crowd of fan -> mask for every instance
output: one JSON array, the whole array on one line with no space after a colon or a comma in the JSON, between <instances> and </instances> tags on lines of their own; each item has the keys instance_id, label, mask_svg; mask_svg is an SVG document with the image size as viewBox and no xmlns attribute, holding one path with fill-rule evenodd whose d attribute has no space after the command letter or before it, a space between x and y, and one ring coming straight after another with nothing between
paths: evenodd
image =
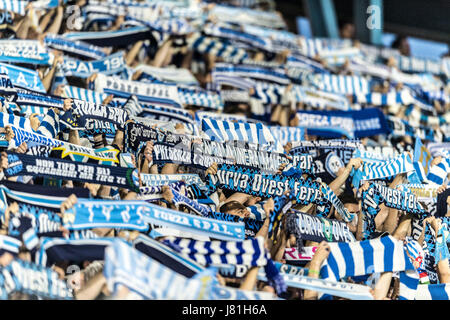
<instances>
[{"instance_id":1,"label":"crowd of fan","mask_svg":"<svg viewBox=\"0 0 450 320\"><path fill-rule=\"evenodd\" d=\"M144 255L149 260L191 280L210 271L210 286L240 291L245 300L251 297L303 300L319 299L324 293L339 299L400 299L404 266L412 264L418 275L418 287L450 282L449 249L438 245L447 241L447 190L447 113L450 103L447 57L434 61L411 57L405 38L398 39L395 48L379 48L353 40L354 26L343 26L340 39L308 39L288 31L273 1L196 1L80 0L76 1L0 1L2 16L0 50L2 128L0 132L1 162L1 267L13 277L15 285L10 285L8 277L1 273L2 298L12 299L62 298L54 292L27 284L11 264L20 260L20 268L56 273L74 299L160 299L193 298L185 292L166 293L160 274L126 275L143 279L138 287L114 271L122 248L113 238ZM197 166L177 161L176 145L168 156L161 153L165 146L172 146L170 139L202 144L217 141L223 146L239 141L236 148L269 154L284 158L270 174L257 165L247 167L251 181L260 173L270 180L294 179L318 189L321 197L337 196L326 209L312 198L299 200L299 190L292 187L281 195L264 196L264 192L238 189L238 175L229 175L221 181L219 172L232 171L233 165L246 167L233 158L228 163L220 156ZM179 229L155 218L129 226L118 211L111 211L111 219L118 215L116 224L109 224L97 217L101 210L91 211L94 218L75 227L78 218L90 211L89 202L129 204L131 218L147 203L154 212L177 212L204 219L245 224L245 239L224 239L195 226ZM355 244L390 239L395 247L391 260L406 258L402 269L395 267L339 274L347 289L332 291L332 279L327 280L323 265L346 264L337 258L337 248L351 257ZM126 183L135 182L135 188L86 180L78 173L73 180L60 178L80 166L42 173L42 160L51 160L111 169L110 175L116 180L120 172L127 172ZM358 136L354 125L350 131L342 123L321 126L319 119L357 110L351 118L369 108L381 109L385 132ZM420 210L407 210L373 198L375 214L367 208L368 190L375 190L372 182L397 191L400 185L409 185L408 194L414 194ZM355 181L355 172L365 172L373 164L387 164L403 155L407 168ZM206 252L216 246L239 248L221 256L222 265L212 264ZM263 248L266 263L243 262L240 256L257 254L254 247ZM38 77L21 79L7 66L27 68L28 72L37 72ZM436 183L426 175L435 168L444 170L443 179ZM346 240L335 241L339 227L350 234ZM194 240L198 247L183 246L182 238ZM190 262L201 267L202 271L186 271ZM131 132L139 126L154 136ZM149 245L143 250L137 244L144 237ZM212 186L211 176L219 177L221 185ZM419 193L431 190L427 203ZM351 296L352 287L362 291L361 296ZM237 265L244 265L244 274L236 275ZM41 61L31 62L30 56L46 57ZM347 252L338 244L354 245ZM96 70L96 61L109 61ZM143 95L140 86L154 90ZM120 109L117 117L110 116L113 109ZM29 55L24 41L31 41ZM438 198L446 195L441 209ZM435 252L430 252L429 241L435 245ZM225 298L211 293L210 299ZM307 115L317 116L308 123ZM174 259L184 261L175 267ZM418 151L417 137L423 145ZM311 162L302 168L303 159ZM184 180L195 175L199 180ZM129 264L140 265L137 258Z\"/></svg>"}]
</instances>

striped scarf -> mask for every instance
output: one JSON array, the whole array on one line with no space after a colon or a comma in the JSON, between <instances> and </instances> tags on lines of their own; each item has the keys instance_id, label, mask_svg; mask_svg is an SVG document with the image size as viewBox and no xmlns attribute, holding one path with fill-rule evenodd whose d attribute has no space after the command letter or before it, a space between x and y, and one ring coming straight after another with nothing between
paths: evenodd
<instances>
[{"instance_id":1,"label":"striped scarf","mask_svg":"<svg viewBox=\"0 0 450 320\"><path fill-rule=\"evenodd\" d=\"M27 131L31 131L32 133L33 129L31 128L30 119L18 116L17 116L13 114L0 112L0 127L4 128L9 125L15 126L15 127L23 129Z\"/></svg>"},{"instance_id":2,"label":"striped scarf","mask_svg":"<svg viewBox=\"0 0 450 320\"><path fill-rule=\"evenodd\" d=\"M3 255L4 252L7 252L13 255L13 256L17 256L19 253L19 249L22 245L22 241L14 237L9 236L5 235L0 235L0 253Z\"/></svg>"},{"instance_id":3,"label":"striped scarf","mask_svg":"<svg viewBox=\"0 0 450 320\"><path fill-rule=\"evenodd\" d=\"M31 142L30 146L37 144L44 145L52 147L57 147L63 144L63 142L55 139L44 136L44 135L29 131L24 130L20 128L14 127L16 126L11 126L11 128L15 134L14 139L10 141L10 146L17 147L24 142L30 143Z\"/></svg>"},{"instance_id":4,"label":"striped scarf","mask_svg":"<svg viewBox=\"0 0 450 320\"><path fill-rule=\"evenodd\" d=\"M26 14L25 8L27 5L29 1L25 0L1 0L0 3L0 9L7 11L11 11L20 15L23 16Z\"/></svg>"},{"instance_id":5,"label":"striped scarf","mask_svg":"<svg viewBox=\"0 0 450 320\"><path fill-rule=\"evenodd\" d=\"M141 71L145 75L149 75L159 80L167 82L173 82L179 84L189 86L191 85L196 86L200 84L198 82L189 69L177 68L160 68L142 64L134 68L135 71Z\"/></svg>"},{"instance_id":6,"label":"striped scarf","mask_svg":"<svg viewBox=\"0 0 450 320\"><path fill-rule=\"evenodd\" d=\"M354 187L360 187L360 180L368 180L381 179L390 177L395 176L401 173L413 171L414 169L413 165L412 160L407 153L402 153L402 154L390 160L385 161L381 162L375 162L365 163L357 170L352 169L352 173L353 177L352 183Z\"/></svg>"},{"instance_id":7,"label":"striped scarf","mask_svg":"<svg viewBox=\"0 0 450 320\"><path fill-rule=\"evenodd\" d=\"M70 86L66 85L68 86L64 86L64 94L67 98L71 98L85 101L97 104L101 104L105 100L108 95L100 93L90 90L73 86Z\"/></svg>"},{"instance_id":8,"label":"striped scarf","mask_svg":"<svg viewBox=\"0 0 450 320\"><path fill-rule=\"evenodd\" d=\"M283 152L282 146L278 144L267 126L260 123L249 123L225 121L210 119L202 119L201 126L203 133L213 141L225 142L228 141L242 141L252 143L256 143L262 145L264 150L279 152Z\"/></svg>"},{"instance_id":9,"label":"striped scarf","mask_svg":"<svg viewBox=\"0 0 450 320\"><path fill-rule=\"evenodd\" d=\"M218 69L214 68L211 73L212 75L212 84L218 87L224 85L229 86L247 91L248 89L253 88L257 83L253 80L249 79L239 76L231 74L227 71L222 71Z\"/></svg>"},{"instance_id":10,"label":"striped scarf","mask_svg":"<svg viewBox=\"0 0 450 320\"><path fill-rule=\"evenodd\" d=\"M145 235L141 234L133 241L133 247L144 254L153 259L154 259L163 264L172 270L186 277L190 278L196 274L205 270L205 268L193 260L183 256L168 246Z\"/></svg>"},{"instance_id":11,"label":"striped scarf","mask_svg":"<svg viewBox=\"0 0 450 320\"><path fill-rule=\"evenodd\" d=\"M422 143L420 138L416 136L414 151L414 161L413 163L415 171L420 182L426 181L427 177L430 172L430 166L432 161L432 157L430 153L426 147ZM433 175L431 178L435 178Z\"/></svg>"},{"instance_id":12,"label":"striped scarf","mask_svg":"<svg viewBox=\"0 0 450 320\"><path fill-rule=\"evenodd\" d=\"M437 141L442 141L443 137L440 130L435 130L431 128L423 126L414 127L410 125L408 121L399 118L394 116L387 116L387 122L391 130L392 137L401 137L407 135L413 137L417 137L424 140Z\"/></svg>"},{"instance_id":13,"label":"striped scarf","mask_svg":"<svg viewBox=\"0 0 450 320\"><path fill-rule=\"evenodd\" d=\"M65 52L67 54L73 54L87 58L98 60L106 57L107 55L101 48L81 41L73 41L54 34L49 34L44 38L44 42L47 47L61 51Z\"/></svg>"},{"instance_id":14,"label":"striped scarf","mask_svg":"<svg viewBox=\"0 0 450 320\"><path fill-rule=\"evenodd\" d=\"M385 93L373 92L365 94L353 94L353 103L360 103L367 104L375 106L388 106L397 104L408 105L415 101L411 94L408 90L401 90L400 92L392 91Z\"/></svg>"},{"instance_id":15,"label":"striped scarf","mask_svg":"<svg viewBox=\"0 0 450 320\"><path fill-rule=\"evenodd\" d=\"M418 286L416 295L415 299L418 300L450 300L450 285L445 283L443 284L436 284L420 285Z\"/></svg>"},{"instance_id":16,"label":"striped scarf","mask_svg":"<svg viewBox=\"0 0 450 320\"><path fill-rule=\"evenodd\" d=\"M182 275L172 270L164 264L159 264L160 259L155 260L141 253L124 242L117 239L111 246L106 249L105 256L105 263L104 272L109 290L115 294L121 285L145 299L209 299L213 300L218 299L265 299L274 298L270 295L262 294L250 291L245 291L220 287L214 278L215 274L215 270L204 269L200 271L201 267L197 267L190 263L190 268L195 268L197 272L194 276L189 279ZM184 258L185 261L191 261Z\"/></svg>"},{"instance_id":17,"label":"striped scarf","mask_svg":"<svg viewBox=\"0 0 450 320\"><path fill-rule=\"evenodd\" d=\"M253 47L259 48L265 50L270 51L271 44L269 39L265 39L245 32L240 31L236 28L232 28L231 25L225 24L218 24L214 25L212 24L208 24L204 26L203 32L204 32L209 36L217 37L226 39L233 40L247 44Z\"/></svg>"},{"instance_id":18,"label":"striped scarf","mask_svg":"<svg viewBox=\"0 0 450 320\"><path fill-rule=\"evenodd\" d=\"M222 58L226 61L235 62L240 62L245 59L248 58L248 54L243 50L235 47L228 42L212 38L198 35L188 39L188 42L193 50L202 54L210 54L216 57Z\"/></svg>"},{"instance_id":19,"label":"striped scarf","mask_svg":"<svg viewBox=\"0 0 450 320\"><path fill-rule=\"evenodd\" d=\"M181 103L185 105L191 105L204 107L221 111L223 109L224 105L223 101L221 100L221 96L216 92L205 90L198 87L190 87L178 86L178 92L180 99Z\"/></svg>"},{"instance_id":20,"label":"striped scarf","mask_svg":"<svg viewBox=\"0 0 450 320\"><path fill-rule=\"evenodd\" d=\"M241 242L223 241L212 241L208 242L178 238L167 240L166 243L177 251L202 265L208 266L223 265L242 265L250 267L265 267L266 274L270 284L274 287L277 293L283 292L287 289L279 273L264 246L264 238L258 236L257 238L245 240Z\"/></svg>"},{"instance_id":21,"label":"striped scarf","mask_svg":"<svg viewBox=\"0 0 450 320\"><path fill-rule=\"evenodd\" d=\"M125 80L116 77L112 77L101 74L98 75L94 82L95 91L107 94L112 94L116 96L127 98L133 94L137 97L140 102L145 102L162 105L164 106L181 107L181 103L179 98L177 86L175 85L151 83Z\"/></svg>"},{"instance_id":22,"label":"striped scarf","mask_svg":"<svg viewBox=\"0 0 450 320\"><path fill-rule=\"evenodd\" d=\"M270 257L264 246L264 239L261 237L256 237L258 238L245 240L240 242L228 241L214 241L206 242L180 238L170 239L167 243L173 248L179 249L177 251L204 266L226 264L237 265L256 266L260 267L266 265L268 260Z\"/></svg>"},{"instance_id":23,"label":"striped scarf","mask_svg":"<svg viewBox=\"0 0 450 320\"><path fill-rule=\"evenodd\" d=\"M332 108L338 110L347 111L351 109L348 100L343 95L339 94L335 94L328 92L321 91L310 87L295 85L292 90L296 101L298 102L302 102L309 106L320 109Z\"/></svg>"},{"instance_id":24,"label":"striped scarf","mask_svg":"<svg viewBox=\"0 0 450 320\"><path fill-rule=\"evenodd\" d=\"M290 81L286 74L284 69L278 68L273 69L269 68L264 68L250 65L238 64L235 65L223 63L216 63L214 71L217 74L232 76L244 77L254 79L273 82L277 83L281 85L289 85Z\"/></svg>"},{"instance_id":25,"label":"striped scarf","mask_svg":"<svg viewBox=\"0 0 450 320\"><path fill-rule=\"evenodd\" d=\"M442 185L448 181L448 180L447 176L450 171L450 158L446 157L444 158L443 158L441 162L430 167L428 173L426 177L426 180L431 183L433 183L437 185Z\"/></svg>"},{"instance_id":26,"label":"striped scarf","mask_svg":"<svg viewBox=\"0 0 450 320\"><path fill-rule=\"evenodd\" d=\"M377 239L347 243L343 242L337 243L330 243L330 253L320 270L320 275L322 279L336 281L346 277L360 276L372 273L383 272L400 272L400 300L413 300L415 296L418 283L418 276L416 271L410 260L406 254L402 241L397 240L391 236L386 236ZM328 297L322 296L323 299Z\"/></svg>"},{"instance_id":27,"label":"striped scarf","mask_svg":"<svg viewBox=\"0 0 450 320\"><path fill-rule=\"evenodd\" d=\"M152 119L164 121L169 121L175 123L181 123L190 131L195 135L198 135L199 130L194 121L191 114L187 110L176 107L164 106L142 103L140 103L142 110L141 118L136 121L145 124L144 120L140 119Z\"/></svg>"},{"instance_id":28,"label":"striped scarf","mask_svg":"<svg viewBox=\"0 0 450 320\"><path fill-rule=\"evenodd\" d=\"M370 85L369 81L362 77L356 76L335 75L323 74L316 74L311 77L311 84L321 90L335 93L346 94L366 94L370 93Z\"/></svg>"},{"instance_id":29,"label":"striped scarf","mask_svg":"<svg viewBox=\"0 0 450 320\"><path fill-rule=\"evenodd\" d=\"M262 82L258 82L254 88L254 94L251 96L261 101L261 103L266 104L281 104L285 105L289 103L288 98L287 99L288 94L285 94L286 86L281 86L275 85Z\"/></svg>"}]
</instances>

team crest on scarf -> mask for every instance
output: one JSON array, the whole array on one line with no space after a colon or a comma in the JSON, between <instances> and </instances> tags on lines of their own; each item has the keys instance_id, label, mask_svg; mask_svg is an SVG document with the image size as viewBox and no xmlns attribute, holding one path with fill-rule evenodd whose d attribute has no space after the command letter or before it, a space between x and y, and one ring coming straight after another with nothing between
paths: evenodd
<instances>
[{"instance_id":1,"label":"team crest on scarf","mask_svg":"<svg viewBox=\"0 0 450 320\"><path fill-rule=\"evenodd\" d=\"M327 156L325 161L325 165L326 169L331 176L332 174L333 178L335 178L339 169L339 168L344 167L344 164L342 160L337 155L332 152L330 152Z\"/></svg>"}]
</instances>

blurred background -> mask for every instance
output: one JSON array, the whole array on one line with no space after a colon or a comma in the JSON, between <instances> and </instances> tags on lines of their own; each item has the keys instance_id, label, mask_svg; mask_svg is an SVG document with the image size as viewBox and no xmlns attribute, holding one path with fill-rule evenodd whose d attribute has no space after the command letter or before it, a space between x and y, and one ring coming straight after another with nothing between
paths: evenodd
<instances>
[{"instance_id":1,"label":"blurred background","mask_svg":"<svg viewBox=\"0 0 450 320\"><path fill-rule=\"evenodd\" d=\"M276 7L283 15L290 31L298 33L307 37L348 38L358 39L366 43L403 49L405 55L409 55L433 59L448 55L450 42L450 0L411 0L405 1L393 0L276 0ZM371 29L367 27L368 19L372 19L369 24L378 18L378 11L380 15L379 25Z\"/></svg>"}]
</instances>

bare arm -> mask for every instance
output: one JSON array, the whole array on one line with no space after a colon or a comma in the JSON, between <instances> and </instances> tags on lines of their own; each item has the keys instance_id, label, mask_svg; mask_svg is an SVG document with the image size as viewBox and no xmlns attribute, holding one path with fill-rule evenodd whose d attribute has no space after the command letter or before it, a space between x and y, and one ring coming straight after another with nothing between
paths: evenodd
<instances>
[{"instance_id":1,"label":"bare arm","mask_svg":"<svg viewBox=\"0 0 450 320\"><path fill-rule=\"evenodd\" d=\"M273 198L271 198L265 203L263 208L266 214L266 218L262 226L255 236L256 237L260 236L267 240L271 214L273 213L274 207L274 203Z\"/></svg>"},{"instance_id":2,"label":"bare arm","mask_svg":"<svg viewBox=\"0 0 450 320\"><path fill-rule=\"evenodd\" d=\"M156 54L154 59L152 65L156 67L161 67L166 59L170 52L170 49L172 45L172 40L168 40L163 44Z\"/></svg>"},{"instance_id":3,"label":"bare arm","mask_svg":"<svg viewBox=\"0 0 450 320\"><path fill-rule=\"evenodd\" d=\"M385 299L387 295L389 290L393 272L385 272L383 273L382 273L377 283L376 284L372 294L373 294L375 300L383 300Z\"/></svg>"},{"instance_id":4,"label":"bare arm","mask_svg":"<svg viewBox=\"0 0 450 320\"><path fill-rule=\"evenodd\" d=\"M340 189L345 183L345 182L349 176L354 167L356 171L363 163L362 159L358 158L352 158L344 169L339 176L334 179L329 185L330 189L337 195L341 193Z\"/></svg>"},{"instance_id":5,"label":"bare arm","mask_svg":"<svg viewBox=\"0 0 450 320\"><path fill-rule=\"evenodd\" d=\"M140 49L142 48L143 42L142 40L135 43L130 50L126 55L126 63L129 67L135 59L138 54Z\"/></svg>"},{"instance_id":6,"label":"bare arm","mask_svg":"<svg viewBox=\"0 0 450 320\"><path fill-rule=\"evenodd\" d=\"M39 25L40 30L45 30L49 24L54 13L55 13L55 9L51 9L53 10L48 11L41 20L40 24Z\"/></svg>"},{"instance_id":7,"label":"bare arm","mask_svg":"<svg viewBox=\"0 0 450 320\"><path fill-rule=\"evenodd\" d=\"M103 273L100 272L91 279L88 282L84 287L75 293L75 298L78 300L93 300L99 295L106 284L106 279L103 274Z\"/></svg>"},{"instance_id":8,"label":"bare arm","mask_svg":"<svg viewBox=\"0 0 450 320\"><path fill-rule=\"evenodd\" d=\"M240 286L241 291L242 290L246 290L250 291L254 289L256 285L257 279L258 269L260 268L256 267L251 267L253 268L249 269L246 275Z\"/></svg>"},{"instance_id":9,"label":"bare arm","mask_svg":"<svg viewBox=\"0 0 450 320\"><path fill-rule=\"evenodd\" d=\"M319 272L321 267L323 263L328 257L330 252L330 248L327 242L322 241L319 245L317 250L314 255L309 265L308 273L308 277L319 279ZM317 291L311 290L304 290L304 300L316 300L318 296Z\"/></svg>"},{"instance_id":10,"label":"bare arm","mask_svg":"<svg viewBox=\"0 0 450 320\"><path fill-rule=\"evenodd\" d=\"M51 25L47 31L48 33L53 34L57 34L61 26L61 25L63 18L63 8L61 5L56 8L57 12L52 24Z\"/></svg>"}]
</instances>

